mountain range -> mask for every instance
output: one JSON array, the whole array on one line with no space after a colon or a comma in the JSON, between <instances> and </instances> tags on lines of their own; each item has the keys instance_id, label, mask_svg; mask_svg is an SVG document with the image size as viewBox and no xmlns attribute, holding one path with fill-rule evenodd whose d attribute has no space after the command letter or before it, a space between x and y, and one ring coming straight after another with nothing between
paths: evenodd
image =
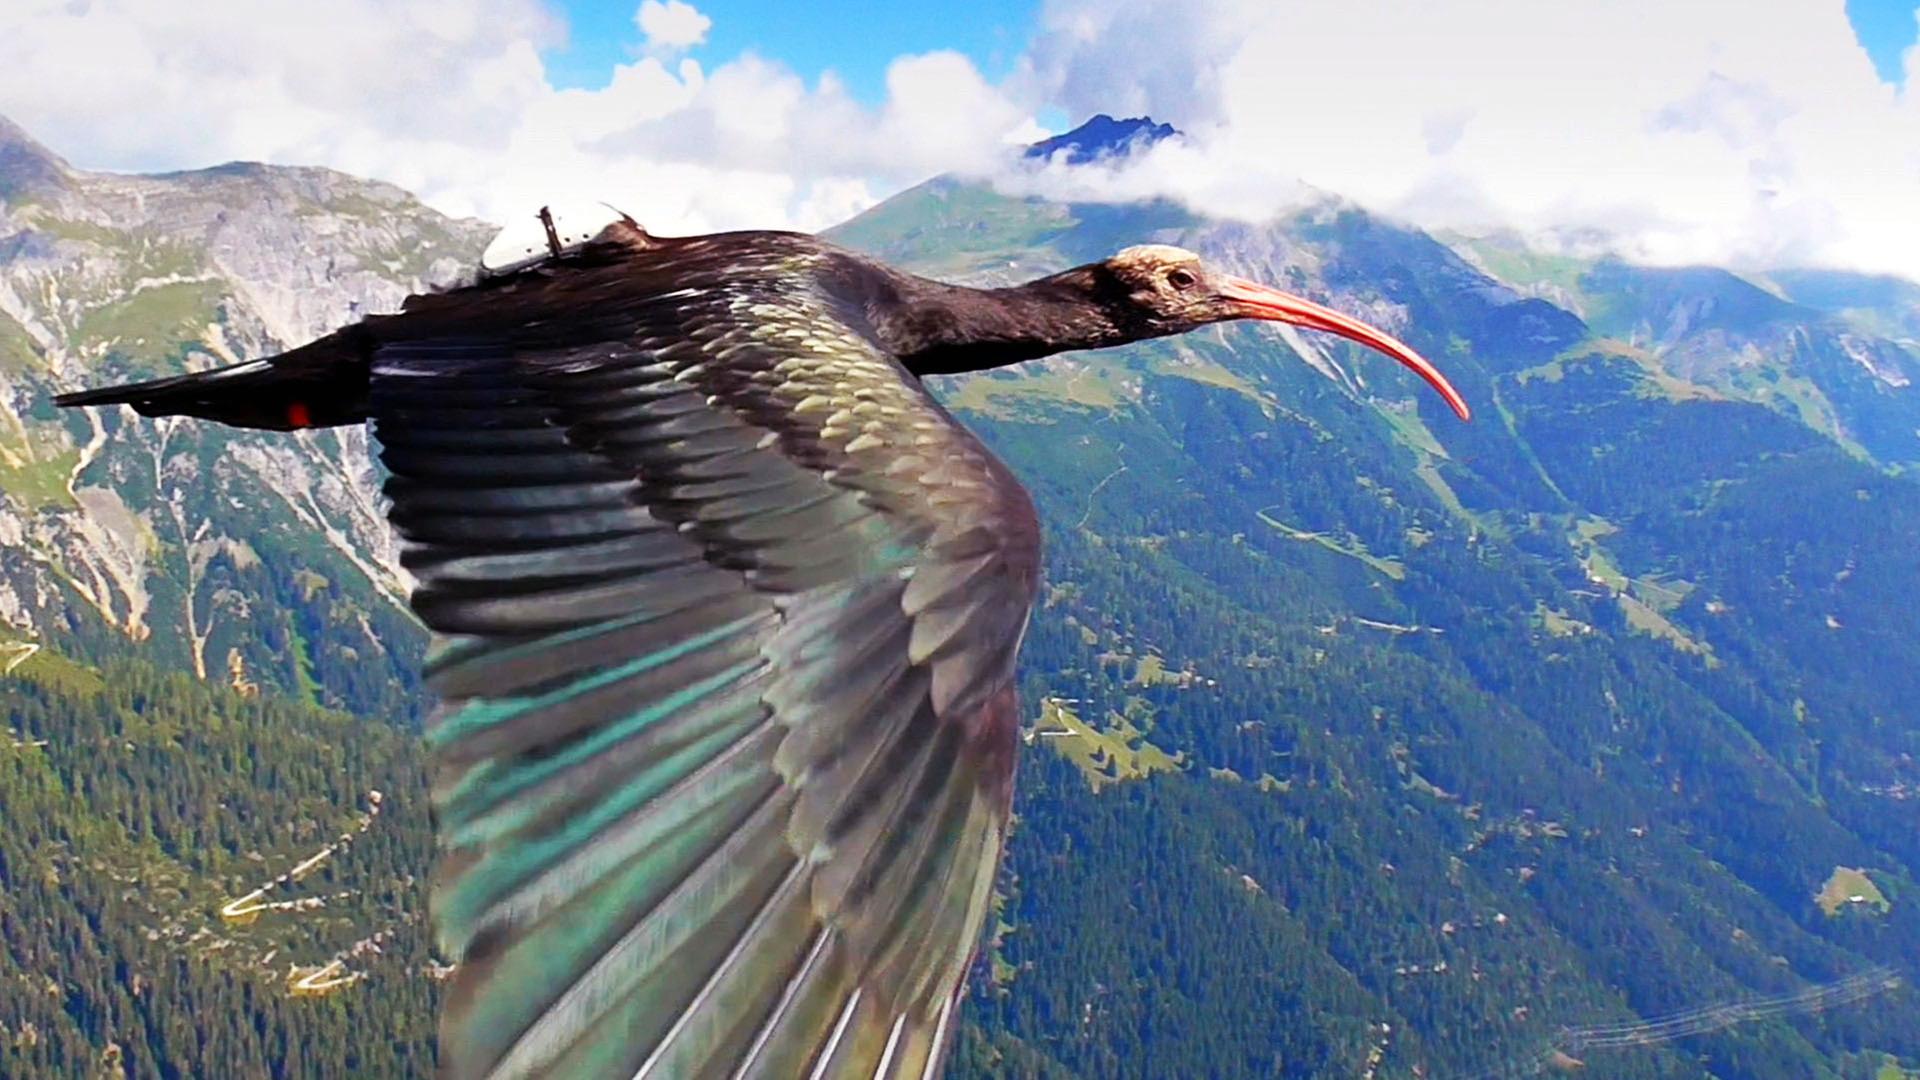
<instances>
[{"instance_id":1,"label":"mountain range","mask_svg":"<svg viewBox=\"0 0 1920 1080\"><path fill-rule=\"evenodd\" d=\"M1430 235L1332 197L1260 225L1211 218L1172 203L1067 205L939 177L830 231L835 240L932 276L985 284L1028 278L1145 242L1168 242L1384 326L1437 361L1478 409L1462 426L1394 367L1327 338L1242 326L935 383L938 394L1030 484L1049 539L1046 580L1021 669L1028 721L1013 837L953 1073L962 1076L1519 1076L1581 1067L1609 1077L1901 1077L1920 1069L1920 715L1920 636L1908 599L1920 586L1920 286L1834 271L1647 267L1543 251L1515 234ZM424 635L404 610L362 433L240 434L188 422L54 412L54 391L265 354L465 271L492 230L444 217L393 187L323 170L244 165L140 178L82 172L0 121L0 661L9 734L0 747L0 1075L398 1074L426 1071L438 966L419 927L429 838L414 740ZM1065 135L1042 156L1114 154L1161 129L1143 118ZM339 835L348 839L302 875L220 914Z\"/></svg>"}]
</instances>

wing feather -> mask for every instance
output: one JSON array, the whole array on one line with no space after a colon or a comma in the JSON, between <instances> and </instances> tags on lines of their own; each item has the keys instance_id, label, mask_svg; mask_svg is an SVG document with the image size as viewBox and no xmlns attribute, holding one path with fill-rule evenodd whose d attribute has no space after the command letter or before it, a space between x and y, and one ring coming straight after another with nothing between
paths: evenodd
<instances>
[{"instance_id":1,"label":"wing feather","mask_svg":"<svg viewBox=\"0 0 1920 1080\"><path fill-rule=\"evenodd\" d=\"M442 1072L451 1077L931 1077L943 1059L959 990L983 920L1006 827L1015 740L1011 671L1037 576L1037 530L1025 491L867 335L857 305L789 273L833 254L813 243L769 233L726 249L703 240L589 257L467 294L416 298L401 316L378 322L371 403L418 613L442 638L427 675L445 701L428 729L442 857L433 910L441 947L458 960L442 1021Z\"/></svg>"}]
</instances>

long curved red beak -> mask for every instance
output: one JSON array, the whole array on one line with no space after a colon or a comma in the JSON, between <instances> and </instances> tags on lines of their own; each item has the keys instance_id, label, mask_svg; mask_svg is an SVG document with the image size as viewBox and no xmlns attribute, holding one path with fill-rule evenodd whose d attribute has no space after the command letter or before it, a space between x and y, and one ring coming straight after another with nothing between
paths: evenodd
<instances>
[{"instance_id":1,"label":"long curved red beak","mask_svg":"<svg viewBox=\"0 0 1920 1080\"><path fill-rule=\"evenodd\" d=\"M1437 391L1462 420L1470 420L1470 408L1460 394L1433 365L1408 346L1380 330L1309 300L1241 278L1225 277L1219 289L1220 295L1234 302L1242 317L1285 322L1339 335L1391 356L1415 372Z\"/></svg>"}]
</instances>

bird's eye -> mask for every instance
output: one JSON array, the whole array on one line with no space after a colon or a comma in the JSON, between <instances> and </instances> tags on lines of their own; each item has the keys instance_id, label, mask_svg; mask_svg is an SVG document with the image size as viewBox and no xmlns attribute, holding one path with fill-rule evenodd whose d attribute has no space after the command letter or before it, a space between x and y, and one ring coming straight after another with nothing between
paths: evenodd
<instances>
[{"instance_id":1,"label":"bird's eye","mask_svg":"<svg viewBox=\"0 0 1920 1080\"><path fill-rule=\"evenodd\" d=\"M1195 284L1197 279L1195 275L1189 270L1176 268L1168 272L1166 279L1170 285L1177 289L1184 289L1189 288Z\"/></svg>"}]
</instances>

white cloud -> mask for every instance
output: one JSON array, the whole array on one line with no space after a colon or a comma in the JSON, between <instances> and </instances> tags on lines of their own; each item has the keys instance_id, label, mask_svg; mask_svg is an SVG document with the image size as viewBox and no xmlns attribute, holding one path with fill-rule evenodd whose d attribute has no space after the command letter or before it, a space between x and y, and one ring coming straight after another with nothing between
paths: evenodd
<instances>
[{"instance_id":1,"label":"white cloud","mask_svg":"<svg viewBox=\"0 0 1920 1080\"><path fill-rule=\"evenodd\" d=\"M1440 0L1434 3L1226 0L1048 0L1015 73L996 86L958 53L895 57L880 105L862 105L832 75L807 81L773 57L744 55L705 65L684 54L707 39L712 20L683 0L647 0L635 9L633 55L598 89L554 89L539 59L567 30L542 0L271 0L0 0L11 7L0 43L0 109L82 166L121 169L187 168L237 158L326 165L395 181L450 211L499 218L551 199L606 198L662 231L828 224L903 186L940 171L995 172L1009 142L1036 137L1035 113L1150 113L1190 132L1120 169L1051 170L1013 182L1088 199L1169 195L1218 213L1259 220L1323 190L1432 226L1509 226L1658 261L1817 262L1920 274L1920 48L1908 51L1909 89L1903 94L1878 81L1836 3L1634 0L1545 5L1506 0Z\"/></svg>"},{"instance_id":2,"label":"white cloud","mask_svg":"<svg viewBox=\"0 0 1920 1080\"><path fill-rule=\"evenodd\" d=\"M693 6L680 0L644 0L636 11L635 22L644 35L646 48L667 51L680 51L701 44L712 26L712 20Z\"/></svg>"},{"instance_id":3,"label":"white cloud","mask_svg":"<svg viewBox=\"0 0 1920 1080\"><path fill-rule=\"evenodd\" d=\"M1606 238L1627 254L1659 262L1714 261L1742 264L1813 262L1920 274L1920 77L1903 96L1879 81L1838 5L1720 0L1676 4L1660 0L1544 5L1498 0L1459 0L1421 5L1384 2L1166 5L1148 0L1051 0L1023 77L1035 97L1057 101L1075 115L1115 101L1190 128L1192 146L1164 148L1110 182L1126 198L1151 189L1228 213L1260 217L1299 199L1294 179L1433 226L1516 226L1546 236ZM1919 46L1905 56L1910 70L1920 71Z\"/></svg>"},{"instance_id":4,"label":"white cloud","mask_svg":"<svg viewBox=\"0 0 1920 1080\"><path fill-rule=\"evenodd\" d=\"M401 184L449 212L502 219L549 201L601 198L626 208L655 230L670 233L734 227L824 227L913 181L971 163L1034 121L955 53L900 57L889 72L890 97L876 108L856 103L831 76L811 85L777 61L746 55L711 68L675 55L704 39L712 21L685 2L649 0L636 10L636 60L617 66L604 88L556 90L547 79L539 52L564 40L565 26L538 0L342 0L326 5L245 0L6 0L24 6L0 37L0 110L82 167L122 170L191 168L234 159L324 165Z\"/></svg>"},{"instance_id":5,"label":"white cloud","mask_svg":"<svg viewBox=\"0 0 1920 1080\"><path fill-rule=\"evenodd\" d=\"M347 0L322 5L215 0L185 4L164 0L10 0L6 34L0 34L0 109L79 162L126 168L178 167L238 156L282 160L335 152L345 144L401 141L478 147L515 118L521 99L542 84L537 49L560 39L561 25L533 0L481 0L477 3Z\"/></svg>"}]
</instances>

